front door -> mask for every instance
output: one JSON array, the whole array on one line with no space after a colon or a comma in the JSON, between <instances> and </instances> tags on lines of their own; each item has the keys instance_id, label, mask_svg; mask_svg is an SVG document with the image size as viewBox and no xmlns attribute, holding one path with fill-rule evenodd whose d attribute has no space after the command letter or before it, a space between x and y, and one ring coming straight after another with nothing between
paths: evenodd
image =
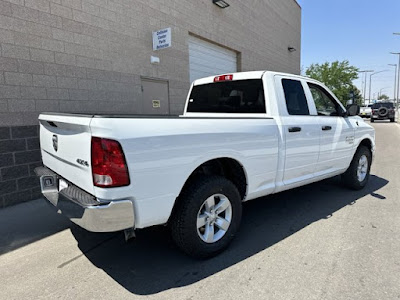
<instances>
[{"instance_id":1,"label":"front door","mask_svg":"<svg viewBox=\"0 0 400 300\"><path fill-rule=\"evenodd\" d=\"M308 86L315 104L318 115L318 121L321 132L320 149L320 153L315 172L317 176L336 172L344 169L349 165L352 155L354 144L354 136L355 132L352 124L349 119L342 116L344 110L338 102L326 89L319 85L314 83L308 82Z\"/></svg>"},{"instance_id":2,"label":"front door","mask_svg":"<svg viewBox=\"0 0 400 300\"><path fill-rule=\"evenodd\" d=\"M169 114L169 104L168 81L157 80L149 79L142 78L141 82L142 86L142 102L143 114L164 115Z\"/></svg>"}]
</instances>

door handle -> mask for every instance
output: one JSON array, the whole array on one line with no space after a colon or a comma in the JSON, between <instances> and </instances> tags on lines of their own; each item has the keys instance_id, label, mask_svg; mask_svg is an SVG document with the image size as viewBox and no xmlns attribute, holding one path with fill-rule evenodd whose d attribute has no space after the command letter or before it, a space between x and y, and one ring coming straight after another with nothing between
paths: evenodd
<instances>
[{"instance_id":1,"label":"door handle","mask_svg":"<svg viewBox=\"0 0 400 300\"><path fill-rule=\"evenodd\" d=\"M325 131L331 130L333 128L330 126L322 126L322 130Z\"/></svg>"},{"instance_id":2,"label":"door handle","mask_svg":"<svg viewBox=\"0 0 400 300\"><path fill-rule=\"evenodd\" d=\"M290 132L300 132L301 131L301 127L289 127L288 130Z\"/></svg>"}]
</instances>

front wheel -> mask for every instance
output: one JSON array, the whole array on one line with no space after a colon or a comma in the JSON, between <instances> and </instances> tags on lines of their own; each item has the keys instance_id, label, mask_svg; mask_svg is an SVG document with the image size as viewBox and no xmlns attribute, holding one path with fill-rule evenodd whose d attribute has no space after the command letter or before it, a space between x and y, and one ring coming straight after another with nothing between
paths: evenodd
<instances>
[{"instance_id":1,"label":"front wheel","mask_svg":"<svg viewBox=\"0 0 400 300\"><path fill-rule=\"evenodd\" d=\"M372 155L370 150L366 147L361 145L357 150L353 158L349 167L346 172L342 176L342 182L350 188L355 190L359 190L365 187L369 179L370 175L370 170L372 159Z\"/></svg>"},{"instance_id":2,"label":"front wheel","mask_svg":"<svg viewBox=\"0 0 400 300\"><path fill-rule=\"evenodd\" d=\"M242 213L242 205L240 195L235 185L224 177L216 176L209 177L200 177L186 188L179 197L177 205L171 218L170 225L172 237L178 247L184 252L190 256L198 258L205 258L214 256L222 251L227 247L234 237L239 227Z\"/></svg>"}]
</instances>

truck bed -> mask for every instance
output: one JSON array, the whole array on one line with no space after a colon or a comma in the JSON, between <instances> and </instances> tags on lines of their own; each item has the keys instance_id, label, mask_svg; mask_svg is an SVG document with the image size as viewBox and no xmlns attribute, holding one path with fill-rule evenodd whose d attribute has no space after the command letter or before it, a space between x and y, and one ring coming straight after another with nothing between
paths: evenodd
<instances>
[{"instance_id":1,"label":"truck bed","mask_svg":"<svg viewBox=\"0 0 400 300\"><path fill-rule=\"evenodd\" d=\"M43 112L44 115L81 117L98 118L113 118L136 119L228 119L226 118L233 119L260 119L260 116L240 116L236 115L228 116L225 113L224 116L217 116L213 115L207 116L194 116L172 115L149 115L127 114L113 114L91 113L65 113L47 112ZM271 119L273 118L263 116L262 119Z\"/></svg>"}]
</instances>

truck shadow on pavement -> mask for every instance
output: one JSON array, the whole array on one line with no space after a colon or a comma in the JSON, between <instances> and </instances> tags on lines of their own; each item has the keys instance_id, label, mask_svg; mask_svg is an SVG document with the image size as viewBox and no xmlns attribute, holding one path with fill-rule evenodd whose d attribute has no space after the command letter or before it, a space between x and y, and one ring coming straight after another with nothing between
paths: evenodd
<instances>
[{"instance_id":1,"label":"truck shadow on pavement","mask_svg":"<svg viewBox=\"0 0 400 300\"><path fill-rule=\"evenodd\" d=\"M92 234L74 225L71 229L83 254L97 267L103 270L118 283L132 293L140 295L150 295L170 289L190 285L221 271L254 255L281 241L314 222L328 218L333 217L335 212L348 205L356 205L358 201L384 201L385 197L376 192L389 182L377 176L372 176L368 185L363 191L352 191L342 187L337 177L289 191L251 201L244 205L242 224L240 230L235 239L228 249L218 256L208 260L198 260L192 259L179 252L172 241L166 227L155 227L139 231L135 240L125 243L122 233L106 234ZM363 197L369 195L368 199Z\"/></svg>"}]
</instances>

